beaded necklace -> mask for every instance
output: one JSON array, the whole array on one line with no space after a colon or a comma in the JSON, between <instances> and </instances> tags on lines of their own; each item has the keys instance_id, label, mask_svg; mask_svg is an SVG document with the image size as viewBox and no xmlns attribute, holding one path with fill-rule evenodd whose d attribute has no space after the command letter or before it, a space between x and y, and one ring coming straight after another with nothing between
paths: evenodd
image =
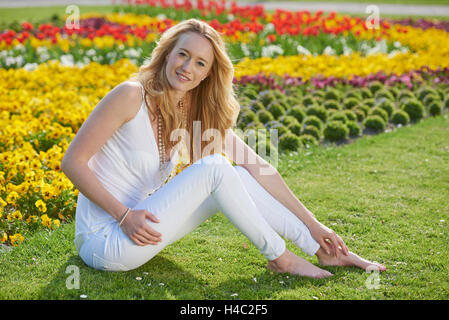
<instances>
[{"instance_id":1,"label":"beaded necklace","mask_svg":"<svg viewBox=\"0 0 449 320\"><path fill-rule=\"evenodd\" d=\"M152 192L150 194L154 193L156 191L166 183L171 173L165 174L170 161L167 161L165 145L162 138L162 134L164 126L162 119L162 115L159 107L157 108L158 126L158 138L159 164L161 183L161 185ZM187 122L187 117L183 102L181 100L178 104L178 108L181 112L183 119L183 127L186 128ZM184 142L184 135L181 138L181 147Z\"/></svg>"}]
</instances>

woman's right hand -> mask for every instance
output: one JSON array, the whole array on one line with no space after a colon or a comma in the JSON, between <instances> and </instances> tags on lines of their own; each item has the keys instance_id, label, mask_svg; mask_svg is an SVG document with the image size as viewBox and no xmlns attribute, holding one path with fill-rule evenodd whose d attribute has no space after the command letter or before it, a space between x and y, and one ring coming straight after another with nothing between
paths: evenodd
<instances>
[{"instance_id":1,"label":"woman's right hand","mask_svg":"<svg viewBox=\"0 0 449 320\"><path fill-rule=\"evenodd\" d=\"M148 219L153 222L158 223L160 222L155 215L151 213L146 210L131 210L123 222L121 226L124 233L135 243L140 246L144 246L150 244L155 245L162 241L161 234L152 228L150 226L145 219Z\"/></svg>"}]
</instances>

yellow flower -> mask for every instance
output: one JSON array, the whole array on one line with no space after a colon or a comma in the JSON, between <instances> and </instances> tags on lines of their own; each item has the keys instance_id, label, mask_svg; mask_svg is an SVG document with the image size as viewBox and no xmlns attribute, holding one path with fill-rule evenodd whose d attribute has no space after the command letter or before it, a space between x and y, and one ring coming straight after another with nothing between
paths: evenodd
<instances>
[{"instance_id":1,"label":"yellow flower","mask_svg":"<svg viewBox=\"0 0 449 320\"><path fill-rule=\"evenodd\" d=\"M60 226L60 220L56 219L54 219L53 222L53 226L57 228Z\"/></svg>"},{"instance_id":2,"label":"yellow flower","mask_svg":"<svg viewBox=\"0 0 449 320\"><path fill-rule=\"evenodd\" d=\"M49 218L47 214L45 214L40 217L43 225L49 228L51 228L51 224L52 220L53 219Z\"/></svg>"},{"instance_id":3,"label":"yellow flower","mask_svg":"<svg viewBox=\"0 0 449 320\"><path fill-rule=\"evenodd\" d=\"M13 191L9 193L6 200L8 202L6 203L12 204L14 205L16 200L19 198L19 194L15 191Z\"/></svg>"},{"instance_id":4,"label":"yellow flower","mask_svg":"<svg viewBox=\"0 0 449 320\"><path fill-rule=\"evenodd\" d=\"M35 206L39 209L40 212L44 212L44 214L47 210L46 203L41 200L39 200L35 202Z\"/></svg>"},{"instance_id":5,"label":"yellow flower","mask_svg":"<svg viewBox=\"0 0 449 320\"><path fill-rule=\"evenodd\" d=\"M21 234L17 233L12 236L9 236L10 241L13 246L16 246L22 242L23 242L24 238Z\"/></svg>"},{"instance_id":6,"label":"yellow flower","mask_svg":"<svg viewBox=\"0 0 449 320\"><path fill-rule=\"evenodd\" d=\"M2 243L7 241L8 239L8 234L7 236L6 232L3 232L2 238L1 236L0 238L0 242L2 242Z\"/></svg>"},{"instance_id":7,"label":"yellow flower","mask_svg":"<svg viewBox=\"0 0 449 320\"><path fill-rule=\"evenodd\" d=\"M23 217L20 211L16 211L12 213L12 217L18 220L22 220Z\"/></svg>"},{"instance_id":8,"label":"yellow flower","mask_svg":"<svg viewBox=\"0 0 449 320\"><path fill-rule=\"evenodd\" d=\"M33 215L29 216L26 220L26 221L28 224L32 222L35 223L38 221L38 217L36 215Z\"/></svg>"}]
</instances>

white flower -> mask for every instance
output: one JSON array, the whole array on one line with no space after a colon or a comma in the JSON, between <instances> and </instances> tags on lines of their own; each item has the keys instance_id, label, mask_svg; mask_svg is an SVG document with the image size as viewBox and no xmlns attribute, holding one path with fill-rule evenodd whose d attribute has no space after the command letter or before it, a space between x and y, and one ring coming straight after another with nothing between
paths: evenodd
<instances>
[{"instance_id":1,"label":"white flower","mask_svg":"<svg viewBox=\"0 0 449 320\"><path fill-rule=\"evenodd\" d=\"M124 51L124 55L128 57L132 57L135 58L140 57L140 53L136 49L132 48L129 49Z\"/></svg>"},{"instance_id":2,"label":"white flower","mask_svg":"<svg viewBox=\"0 0 449 320\"><path fill-rule=\"evenodd\" d=\"M36 48L36 51L38 54L47 53L48 51L47 47L43 46Z\"/></svg>"},{"instance_id":3,"label":"white flower","mask_svg":"<svg viewBox=\"0 0 449 320\"><path fill-rule=\"evenodd\" d=\"M245 56L249 56L250 54L250 50L249 50L247 45L245 43L241 43L241 48Z\"/></svg>"},{"instance_id":4,"label":"white flower","mask_svg":"<svg viewBox=\"0 0 449 320\"><path fill-rule=\"evenodd\" d=\"M270 33L274 31L275 29L274 25L271 23L269 23L265 25L264 32Z\"/></svg>"},{"instance_id":5,"label":"white flower","mask_svg":"<svg viewBox=\"0 0 449 320\"><path fill-rule=\"evenodd\" d=\"M27 63L23 68L28 71L32 71L36 69L38 66L38 64L36 63Z\"/></svg>"},{"instance_id":6,"label":"white flower","mask_svg":"<svg viewBox=\"0 0 449 320\"><path fill-rule=\"evenodd\" d=\"M50 56L47 51L43 51L43 52L39 54L39 58L38 58L41 63L46 61L51 58L50 57Z\"/></svg>"},{"instance_id":7,"label":"white flower","mask_svg":"<svg viewBox=\"0 0 449 320\"><path fill-rule=\"evenodd\" d=\"M262 54L261 52L262 57L274 57L276 54L281 55L285 52L284 51L280 46L276 45L267 45L269 46L262 47Z\"/></svg>"},{"instance_id":8,"label":"white flower","mask_svg":"<svg viewBox=\"0 0 449 320\"><path fill-rule=\"evenodd\" d=\"M326 55L335 55L336 53L336 52L332 47L328 46L323 50L323 54Z\"/></svg>"},{"instance_id":9,"label":"white flower","mask_svg":"<svg viewBox=\"0 0 449 320\"><path fill-rule=\"evenodd\" d=\"M94 56L96 54L96 50L92 48L92 49L87 50L86 53L87 56Z\"/></svg>"},{"instance_id":10,"label":"white flower","mask_svg":"<svg viewBox=\"0 0 449 320\"><path fill-rule=\"evenodd\" d=\"M298 45L297 48L298 54L311 55L311 52L305 48L300 45Z\"/></svg>"},{"instance_id":11,"label":"white flower","mask_svg":"<svg viewBox=\"0 0 449 320\"><path fill-rule=\"evenodd\" d=\"M63 55L60 57L61 63L64 66L68 66L73 67L74 65L74 59L72 55L70 54L66 54L68 55Z\"/></svg>"}]
</instances>

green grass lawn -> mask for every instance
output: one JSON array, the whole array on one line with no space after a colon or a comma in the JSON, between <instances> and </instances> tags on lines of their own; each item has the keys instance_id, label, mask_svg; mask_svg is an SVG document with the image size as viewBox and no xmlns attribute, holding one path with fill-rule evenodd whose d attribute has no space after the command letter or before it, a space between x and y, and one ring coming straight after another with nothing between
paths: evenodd
<instances>
[{"instance_id":1,"label":"green grass lawn","mask_svg":"<svg viewBox=\"0 0 449 320\"><path fill-rule=\"evenodd\" d=\"M312 279L271 273L266 268L266 260L248 240L220 214L208 220L189 235L165 249L160 254L138 269L123 273L112 273L94 270L86 266L78 256L74 244L74 223L67 224L52 232L42 232L26 239L20 247L0 251L0 299L80 299L80 295L87 295L87 299L334 299L447 299L449 295L448 209L449 187L449 120L447 115L428 119L417 124L374 136L366 136L348 145L319 147L281 159L279 170L295 194L320 220L341 235L350 249L364 257L383 263L388 270L380 275L378 289L369 289L367 284L374 275L355 268L325 267L335 275L327 279ZM80 270L79 289L68 289L66 285L73 273L66 273L68 266L76 266ZM289 249L316 264L318 259L306 255L288 243Z\"/></svg>"}]
</instances>

